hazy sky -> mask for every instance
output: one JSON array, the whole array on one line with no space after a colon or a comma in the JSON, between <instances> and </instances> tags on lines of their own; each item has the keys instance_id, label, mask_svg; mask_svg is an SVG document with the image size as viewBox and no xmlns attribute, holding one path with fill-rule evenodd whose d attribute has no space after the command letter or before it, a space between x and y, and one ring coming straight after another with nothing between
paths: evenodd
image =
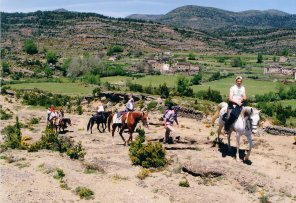
<instances>
[{"instance_id":1,"label":"hazy sky","mask_svg":"<svg viewBox=\"0 0 296 203\"><path fill-rule=\"evenodd\" d=\"M196 5L214 7L234 11L241 11L253 9L257 10L278 9L292 14L296 14L296 0L145 0L147 1L141 0L0 0L0 11L9 12L29 12L39 10L52 10L60 8L64 8L71 11L89 12L93 12L115 17L124 17L128 15L137 13L146 14L164 14L175 8L186 5Z\"/></svg>"}]
</instances>

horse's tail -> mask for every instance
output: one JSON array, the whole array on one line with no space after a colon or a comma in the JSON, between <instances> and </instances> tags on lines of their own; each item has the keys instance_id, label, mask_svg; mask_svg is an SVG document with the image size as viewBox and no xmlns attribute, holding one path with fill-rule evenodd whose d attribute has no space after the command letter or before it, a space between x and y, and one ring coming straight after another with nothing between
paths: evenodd
<instances>
[{"instance_id":1,"label":"horse's tail","mask_svg":"<svg viewBox=\"0 0 296 203\"><path fill-rule=\"evenodd\" d=\"M110 126L113 118L113 114L111 113L108 118L107 123L108 121L108 130L110 133Z\"/></svg>"},{"instance_id":2,"label":"horse's tail","mask_svg":"<svg viewBox=\"0 0 296 203\"><path fill-rule=\"evenodd\" d=\"M216 120L219 116L221 109L226 105L228 104L225 102L220 102L222 103L218 104L217 109L214 115L213 116L211 122L213 126Z\"/></svg>"},{"instance_id":3,"label":"horse's tail","mask_svg":"<svg viewBox=\"0 0 296 203\"><path fill-rule=\"evenodd\" d=\"M89 131L92 119L92 116L89 120L88 124L87 125L87 131Z\"/></svg>"}]
</instances>

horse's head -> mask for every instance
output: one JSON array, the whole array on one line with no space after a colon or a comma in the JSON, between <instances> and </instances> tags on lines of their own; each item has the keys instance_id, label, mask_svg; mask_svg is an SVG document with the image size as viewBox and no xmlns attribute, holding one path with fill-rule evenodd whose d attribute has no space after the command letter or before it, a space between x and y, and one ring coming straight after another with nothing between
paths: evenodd
<instances>
[{"instance_id":1,"label":"horse's head","mask_svg":"<svg viewBox=\"0 0 296 203\"><path fill-rule=\"evenodd\" d=\"M149 121L148 112L142 112L142 121L144 126L148 128L149 128Z\"/></svg>"},{"instance_id":2,"label":"horse's head","mask_svg":"<svg viewBox=\"0 0 296 203\"><path fill-rule=\"evenodd\" d=\"M259 124L260 116L260 110L258 110L254 108L250 108L249 120L251 121L251 129L253 134L256 134L257 133L257 129Z\"/></svg>"}]
</instances>

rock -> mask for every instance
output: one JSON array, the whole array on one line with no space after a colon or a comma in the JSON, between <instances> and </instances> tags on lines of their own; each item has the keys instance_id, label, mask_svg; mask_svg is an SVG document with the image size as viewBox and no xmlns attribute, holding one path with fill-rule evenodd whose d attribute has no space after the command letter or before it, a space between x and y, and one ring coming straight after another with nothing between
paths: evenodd
<instances>
[{"instance_id":1,"label":"rock","mask_svg":"<svg viewBox=\"0 0 296 203\"><path fill-rule=\"evenodd\" d=\"M265 129L266 132L273 135L286 136L296 136L296 129L287 128L278 126L267 126Z\"/></svg>"},{"instance_id":2,"label":"rock","mask_svg":"<svg viewBox=\"0 0 296 203\"><path fill-rule=\"evenodd\" d=\"M183 171L190 174L194 176L209 177L216 177L220 176L225 175L225 170L223 167L219 166L220 167L215 166L207 165L200 162L194 162L194 163L190 161L190 162L185 163L182 168Z\"/></svg>"}]
</instances>

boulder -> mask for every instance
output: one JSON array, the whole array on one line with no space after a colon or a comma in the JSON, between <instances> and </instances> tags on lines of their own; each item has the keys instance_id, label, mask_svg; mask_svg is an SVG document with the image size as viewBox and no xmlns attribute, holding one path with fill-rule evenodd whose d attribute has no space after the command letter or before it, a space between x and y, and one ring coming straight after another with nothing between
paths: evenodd
<instances>
[{"instance_id":1,"label":"boulder","mask_svg":"<svg viewBox=\"0 0 296 203\"><path fill-rule=\"evenodd\" d=\"M182 170L185 172L190 174L194 176L209 177L216 177L220 176L225 175L226 171L223 167L219 166L219 167L202 163L201 161L195 162L197 161L191 162L193 161L190 161L184 164L183 163Z\"/></svg>"}]
</instances>

